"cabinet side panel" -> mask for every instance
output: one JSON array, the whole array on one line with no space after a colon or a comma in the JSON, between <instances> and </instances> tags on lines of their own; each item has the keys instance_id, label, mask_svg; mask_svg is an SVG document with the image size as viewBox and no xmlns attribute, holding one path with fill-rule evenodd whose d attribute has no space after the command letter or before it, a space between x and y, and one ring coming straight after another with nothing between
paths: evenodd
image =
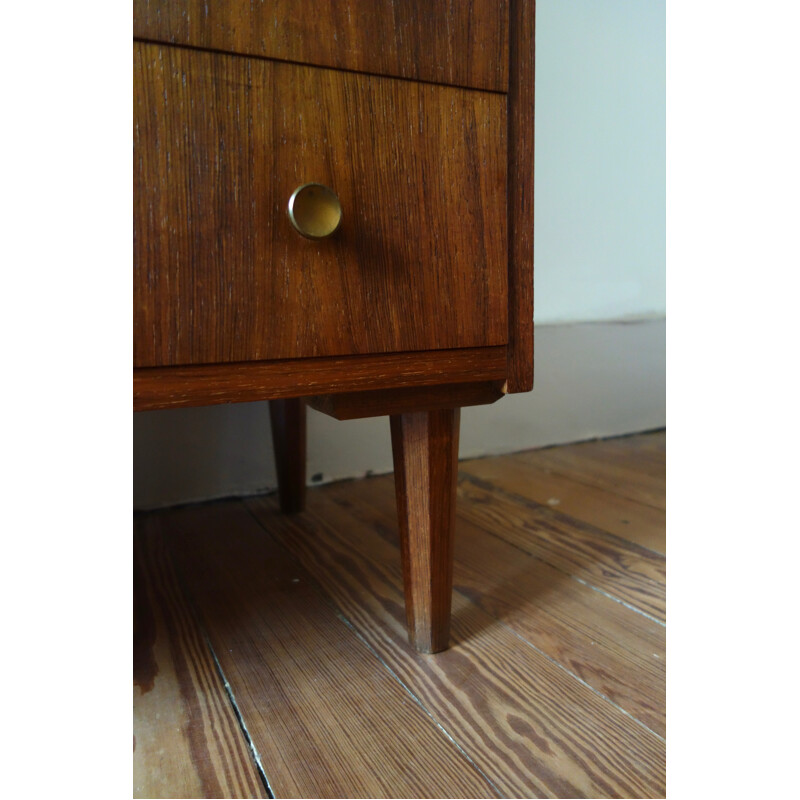
<instances>
[{"instance_id":1,"label":"cabinet side panel","mask_svg":"<svg viewBox=\"0 0 800 800\"><path fill-rule=\"evenodd\" d=\"M508 108L509 135L508 140L509 165L508 176L509 290L508 392L521 392L530 390L533 385L533 269L534 243L534 132L535 4L534 0L511 0L510 65Z\"/></svg>"}]
</instances>

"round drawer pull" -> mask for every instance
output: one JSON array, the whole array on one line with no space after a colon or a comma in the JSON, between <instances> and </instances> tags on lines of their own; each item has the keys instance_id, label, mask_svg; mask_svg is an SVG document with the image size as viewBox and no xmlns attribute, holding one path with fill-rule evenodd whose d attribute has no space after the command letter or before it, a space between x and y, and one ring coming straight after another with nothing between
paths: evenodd
<instances>
[{"instance_id":1,"label":"round drawer pull","mask_svg":"<svg viewBox=\"0 0 800 800\"><path fill-rule=\"evenodd\" d=\"M336 193L327 187L317 183L308 183L298 187L290 197L288 205L288 213L291 223L300 234L311 239L319 239L327 237L334 233L340 225L342 214L342 208Z\"/></svg>"}]
</instances>

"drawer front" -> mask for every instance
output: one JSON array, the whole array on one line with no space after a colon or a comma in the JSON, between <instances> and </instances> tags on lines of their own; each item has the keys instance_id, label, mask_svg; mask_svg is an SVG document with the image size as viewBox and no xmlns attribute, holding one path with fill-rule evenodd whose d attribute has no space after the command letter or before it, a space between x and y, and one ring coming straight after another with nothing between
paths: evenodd
<instances>
[{"instance_id":1,"label":"drawer front","mask_svg":"<svg viewBox=\"0 0 800 800\"><path fill-rule=\"evenodd\" d=\"M502 95L157 45L134 43L134 366L158 366L476 347L507 343L506 132L505 99ZM341 227L329 238L316 241L300 237L288 220L287 203L296 186L312 181L329 186L338 194L343 210Z\"/></svg>"},{"instance_id":2,"label":"drawer front","mask_svg":"<svg viewBox=\"0 0 800 800\"><path fill-rule=\"evenodd\" d=\"M508 84L508 0L339 0L305 3L294 0L271 0L255 3L250 0L134 0L134 36L142 39L309 64L496 91L506 91Z\"/></svg>"}]
</instances>

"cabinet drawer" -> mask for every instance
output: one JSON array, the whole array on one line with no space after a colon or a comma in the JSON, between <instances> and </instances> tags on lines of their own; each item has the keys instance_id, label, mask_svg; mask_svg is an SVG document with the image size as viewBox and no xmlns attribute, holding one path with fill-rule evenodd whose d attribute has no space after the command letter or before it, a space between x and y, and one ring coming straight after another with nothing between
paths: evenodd
<instances>
[{"instance_id":1,"label":"cabinet drawer","mask_svg":"<svg viewBox=\"0 0 800 800\"><path fill-rule=\"evenodd\" d=\"M297 0L270 0L263 2L236 0L213 2L206 0L134 0L134 36L142 39L309 64L503 92L508 87L508 0L335 0L321 3L304 3Z\"/></svg>"},{"instance_id":2,"label":"cabinet drawer","mask_svg":"<svg viewBox=\"0 0 800 800\"><path fill-rule=\"evenodd\" d=\"M497 94L152 44L134 43L134 366L157 366L476 347L507 343L506 98ZM287 203L295 187L313 180L336 191L343 207L342 226L329 238L317 241L301 238L288 220Z\"/></svg>"}]
</instances>

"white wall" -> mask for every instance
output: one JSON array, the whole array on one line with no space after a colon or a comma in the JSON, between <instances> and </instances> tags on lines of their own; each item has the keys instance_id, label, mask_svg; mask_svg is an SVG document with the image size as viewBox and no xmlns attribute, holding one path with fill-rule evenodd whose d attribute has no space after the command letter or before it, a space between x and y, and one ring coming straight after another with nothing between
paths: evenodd
<instances>
[{"instance_id":1,"label":"white wall","mask_svg":"<svg viewBox=\"0 0 800 800\"><path fill-rule=\"evenodd\" d=\"M535 317L538 324L665 315L665 140L666 42L664 0L538 0L536 58L535 269Z\"/></svg>"},{"instance_id":2,"label":"white wall","mask_svg":"<svg viewBox=\"0 0 800 800\"><path fill-rule=\"evenodd\" d=\"M535 220L535 387L533 393L510 396L489 407L463 410L460 456L467 457L650 429L665 426L665 0L537 0L537 40ZM236 405L134 414L134 505L145 508L222 496L262 492L275 486L266 403ZM392 469L387 419L340 422L309 411L309 478L320 476L324 481Z\"/></svg>"}]
</instances>

